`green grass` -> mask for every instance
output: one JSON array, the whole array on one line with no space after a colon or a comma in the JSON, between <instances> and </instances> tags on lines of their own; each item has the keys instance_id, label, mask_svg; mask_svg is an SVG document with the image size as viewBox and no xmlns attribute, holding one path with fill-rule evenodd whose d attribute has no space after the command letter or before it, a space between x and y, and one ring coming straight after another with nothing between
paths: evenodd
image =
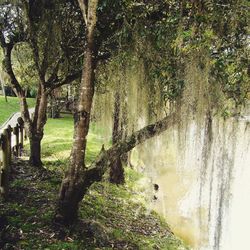
<instances>
[{"instance_id":1,"label":"green grass","mask_svg":"<svg viewBox=\"0 0 250 250\"><path fill-rule=\"evenodd\" d=\"M42 141L42 158L46 165L61 166L65 165L70 155L73 139L73 122L72 115L62 114L63 118L55 119L48 119L48 120L45 126L44 137ZM102 136L98 135L99 129L93 126L90 129L87 140L88 140L87 147L86 156L86 160L87 164L91 163L99 153L101 148L104 143L106 143L106 148L111 144L107 143Z\"/></svg>"},{"instance_id":2,"label":"green grass","mask_svg":"<svg viewBox=\"0 0 250 250\"><path fill-rule=\"evenodd\" d=\"M43 161L46 165L60 166L66 163L66 161L69 157L72 144L73 132L73 120L71 115L67 115L62 118L56 119L48 119L45 126L44 135L42 142L42 157Z\"/></svg>"},{"instance_id":3,"label":"green grass","mask_svg":"<svg viewBox=\"0 0 250 250\"><path fill-rule=\"evenodd\" d=\"M7 97L8 102L6 102L4 96L0 96L0 126L14 113L20 111L20 107L19 100L17 97ZM28 103L29 107L34 107L35 103L35 99L33 98L27 98Z\"/></svg>"}]
</instances>

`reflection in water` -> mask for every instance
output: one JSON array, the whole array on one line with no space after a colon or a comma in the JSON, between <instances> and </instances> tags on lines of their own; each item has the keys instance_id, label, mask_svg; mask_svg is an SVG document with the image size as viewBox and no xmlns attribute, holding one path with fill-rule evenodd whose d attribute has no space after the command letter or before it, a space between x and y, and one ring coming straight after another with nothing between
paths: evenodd
<instances>
[{"instance_id":1,"label":"reflection in water","mask_svg":"<svg viewBox=\"0 0 250 250\"><path fill-rule=\"evenodd\" d=\"M148 194L149 207L158 211L166 218L175 233L194 249L216 249L225 250L246 249L248 242L247 227L250 223L249 207L250 186L249 182L250 176L249 164L250 160L250 142L249 123L243 119L239 121L235 119L221 120L207 117L203 126L197 126L194 122L186 129L185 143L176 143L179 137L177 130L166 132L163 136L153 139L136 149L133 153L132 157L135 165L149 177L148 190L153 190ZM154 182L159 185L159 189L156 193L153 187ZM152 199L153 195L157 195L157 200Z\"/></svg>"}]
</instances>

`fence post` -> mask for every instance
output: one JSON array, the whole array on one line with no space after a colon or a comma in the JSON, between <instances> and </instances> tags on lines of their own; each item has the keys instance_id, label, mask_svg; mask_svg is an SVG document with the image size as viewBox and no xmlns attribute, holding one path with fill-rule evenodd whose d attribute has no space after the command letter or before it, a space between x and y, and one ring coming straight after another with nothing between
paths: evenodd
<instances>
[{"instance_id":1,"label":"fence post","mask_svg":"<svg viewBox=\"0 0 250 250\"><path fill-rule=\"evenodd\" d=\"M2 158L0 162L0 197L6 199L8 195L9 187L9 183L10 167L12 159L12 130L15 137L15 144L16 144L13 148L13 153L17 156L21 155L21 149L23 148L24 134L24 123L22 119L23 118L18 118L18 123L13 129L10 125L5 129L4 129L2 134L0 134L0 153L2 153Z\"/></svg>"},{"instance_id":2,"label":"fence post","mask_svg":"<svg viewBox=\"0 0 250 250\"><path fill-rule=\"evenodd\" d=\"M8 165L10 165L12 160L12 147L11 134L13 130L11 126L9 124L6 130L7 132L7 137L8 137L7 141L8 157Z\"/></svg>"},{"instance_id":3,"label":"fence post","mask_svg":"<svg viewBox=\"0 0 250 250\"><path fill-rule=\"evenodd\" d=\"M15 146L13 148L14 154L17 158L19 155L19 127L17 123L16 125L13 129L13 133L15 136Z\"/></svg>"},{"instance_id":4,"label":"fence post","mask_svg":"<svg viewBox=\"0 0 250 250\"><path fill-rule=\"evenodd\" d=\"M2 180L2 175L3 161L2 157L3 153L4 140L3 136L4 138L3 134L0 134L0 155L1 153L0 162L0 195L1 193L1 188L2 184L1 186Z\"/></svg>"},{"instance_id":5,"label":"fence post","mask_svg":"<svg viewBox=\"0 0 250 250\"><path fill-rule=\"evenodd\" d=\"M20 152L19 150L20 155L19 156L23 155L22 154L22 152L24 144L24 122L22 118L20 116L17 120L19 125L20 131Z\"/></svg>"},{"instance_id":6,"label":"fence post","mask_svg":"<svg viewBox=\"0 0 250 250\"><path fill-rule=\"evenodd\" d=\"M9 182L9 170L10 172L9 165L10 165L9 160L10 158L9 153L11 156L11 151L9 151L9 145L11 145L11 143L9 141L9 129L5 129L1 137L2 144L1 142L2 152L2 164L1 171L0 190L0 194L5 200L8 194Z\"/></svg>"}]
</instances>

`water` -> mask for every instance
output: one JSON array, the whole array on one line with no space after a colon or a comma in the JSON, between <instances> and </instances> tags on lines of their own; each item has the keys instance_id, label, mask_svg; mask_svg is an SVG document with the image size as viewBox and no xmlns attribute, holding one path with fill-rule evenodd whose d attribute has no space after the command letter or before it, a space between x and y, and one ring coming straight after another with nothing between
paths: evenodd
<instances>
[{"instance_id":1,"label":"water","mask_svg":"<svg viewBox=\"0 0 250 250\"><path fill-rule=\"evenodd\" d=\"M170 224L174 232L194 249L209 250L224 250L247 249L248 245L247 229L250 224L249 208L250 188L249 180L250 176L250 126L247 117L238 121L233 118L226 120L215 118L211 119L205 118L203 125L198 126L194 120L185 130L185 140L178 144L179 131L175 129L149 141L144 145L136 149L137 153L134 152L134 158L140 158L135 163L149 178L147 190L152 189L151 193L147 191L148 201L148 208L156 210L162 214ZM156 182L159 186L159 191L155 193L152 186ZM157 196L157 200L152 199L153 195Z\"/></svg>"}]
</instances>

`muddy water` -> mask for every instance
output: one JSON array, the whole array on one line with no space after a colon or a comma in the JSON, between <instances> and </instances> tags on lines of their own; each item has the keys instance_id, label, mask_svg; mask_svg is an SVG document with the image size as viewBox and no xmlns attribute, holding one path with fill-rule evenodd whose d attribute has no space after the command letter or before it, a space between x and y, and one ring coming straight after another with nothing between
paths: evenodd
<instances>
[{"instance_id":1,"label":"muddy water","mask_svg":"<svg viewBox=\"0 0 250 250\"><path fill-rule=\"evenodd\" d=\"M249 182L250 176L250 125L246 118L237 119L220 120L222 119L205 120L203 126L196 126L194 121L186 130L184 142L178 144L179 136L178 131L174 130L166 133L162 136L151 140L134 151L132 157L137 168L148 176L148 185L145 192L148 197L148 209L154 209L162 214L170 224L174 232L182 238L193 249L217 249L224 250L247 249L248 244L247 229L250 223L249 209L250 205L250 186ZM159 190L155 191L153 187L156 182L159 186Z\"/></svg>"}]
</instances>

